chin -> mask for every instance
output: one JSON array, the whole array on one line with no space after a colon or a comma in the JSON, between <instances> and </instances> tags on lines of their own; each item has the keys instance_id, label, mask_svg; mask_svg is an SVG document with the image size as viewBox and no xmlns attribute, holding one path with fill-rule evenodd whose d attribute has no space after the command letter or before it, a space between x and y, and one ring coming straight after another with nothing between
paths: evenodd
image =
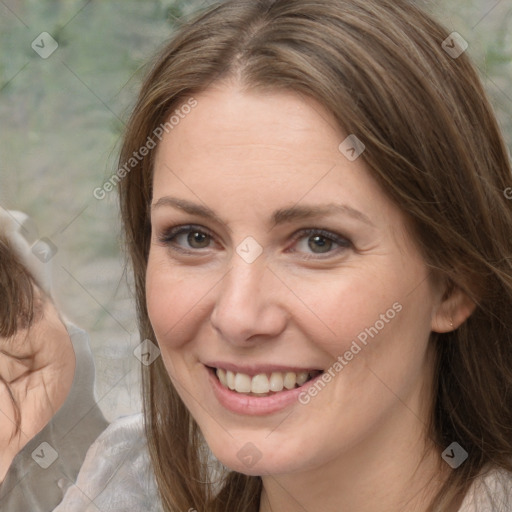
<instances>
[{"instance_id":1,"label":"chin","mask_svg":"<svg viewBox=\"0 0 512 512\"><path fill-rule=\"evenodd\" d=\"M235 443L225 443L221 446L209 445L211 450L215 456L223 465L229 469L246 475L253 476L278 475L299 472L307 469L304 460L297 458L297 451L289 450L277 450L273 447L268 447L261 450L257 448L256 444L248 440Z\"/></svg>"}]
</instances>

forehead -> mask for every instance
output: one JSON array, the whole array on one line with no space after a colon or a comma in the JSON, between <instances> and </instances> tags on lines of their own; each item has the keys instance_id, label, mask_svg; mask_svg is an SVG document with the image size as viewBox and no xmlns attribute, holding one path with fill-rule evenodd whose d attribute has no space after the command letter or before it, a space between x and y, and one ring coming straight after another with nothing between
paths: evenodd
<instances>
[{"instance_id":1,"label":"forehead","mask_svg":"<svg viewBox=\"0 0 512 512\"><path fill-rule=\"evenodd\" d=\"M339 154L338 149L342 136L331 113L313 99L288 91L244 91L232 83L213 87L194 97L198 104L187 114L165 135L158 149L157 165L161 157L178 161L183 152L187 153L187 162L190 167L198 160L211 159L228 156L235 158L241 154L248 160L263 157L277 160L297 156L310 160L338 158Z\"/></svg>"},{"instance_id":2,"label":"forehead","mask_svg":"<svg viewBox=\"0 0 512 512\"><path fill-rule=\"evenodd\" d=\"M213 210L225 209L231 204L248 208L273 210L299 203L329 203L350 201L357 210L367 209L367 217L382 215L391 206L369 173L362 158L351 161L338 148L346 137L338 127L332 114L311 98L288 91L263 92L259 91L244 91L234 85L229 84L209 89L195 96L196 106L180 117L178 122L163 138L158 147L154 173L154 202L167 194L206 204Z\"/></svg>"}]
</instances>

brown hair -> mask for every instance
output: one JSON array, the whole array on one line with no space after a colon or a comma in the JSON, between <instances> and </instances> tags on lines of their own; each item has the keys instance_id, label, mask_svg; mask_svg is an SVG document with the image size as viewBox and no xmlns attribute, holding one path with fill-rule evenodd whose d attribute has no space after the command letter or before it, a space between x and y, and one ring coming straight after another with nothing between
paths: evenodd
<instances>
[{"instance_id":1,"label":"brown hair","mask_svg":"<svg viewBox=\"0 0 512 512\"><path fill-rule=\"evenodd\" d=\"M0 232L0 336L1 340L0 347L0 352L10 357L16 357L10 351L14 337L21 331L28 331L40 310L38 303L34 296L34 287L35 281L32 275L19 259L9 240L4 233ZM21 420L20 411L9 386L5 380L0 374L0 384L4 385L10 397L13 406L15 426L13 436L20 432L20 424Z\"/></svg>"},{"instance_id":2,"label":"brown hair","mask_svg":"<svg viewBox=\"0 0 512 512\"><path fill-rule=\"evenodd\" d=\"M33 305L34 301L33 284L33 279L29 272L19 260L6 237L0 232L0 292L2 299L0 303L0 337L5 338L9 338L15 335L19 329L26 329L31 323L33 319Z\"/></svg>"},{"instance_id":3,"label":"brown hair","mask_svg":"<svg viewBox=\"0 0 512 512\"><path fill-rule=\"evenodd\" d=\"M505 145L478 77L466 54L454 59L441 47L449 32L406 0L231 0L214 7L182 27L163 50L144 83L126 131L120 158L121 168L180 104L218 80L235 77L246 88L286 89L312 97L334 114L343 133L355 133L367 147L362 156L380 186L408 217L414 238L433 271L464 291L478 305L473 315L455 332L430 335L437 354L431 421L426 434L443 449L456 440L469 454L469 458L449 476L428 510L442 511L455 495L467 490L472 480L488 466L512 470L512 326L512 260L511 256L512 204L502 193L511 182L511 170ZM193 507L201 511L258 511L262 479L230 471L217 485L221 490L216 495L208 482L208 470L200 431L176 392L160 358L143 371L144 406L149 449L165 511L175 512ZM145 277L150 241L149 206L152 194L154 151L134 167L119 185L121 211L128 253L134 270L139 327L142 338L155 339L148 317L145 298Z\"/></svg>"}]
</instances>

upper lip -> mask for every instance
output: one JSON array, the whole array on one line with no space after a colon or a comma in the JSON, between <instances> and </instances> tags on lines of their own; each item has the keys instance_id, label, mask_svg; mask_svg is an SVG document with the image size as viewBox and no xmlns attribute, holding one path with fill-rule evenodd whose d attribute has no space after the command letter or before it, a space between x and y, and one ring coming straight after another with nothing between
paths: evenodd
<instances>
[{"instance_id":1,"label":"upper lip","mask_svg":"<svg viewBox=\"0 0 512 512\"><path fill-rule=\"evenodd\" d=\"M270 364L236 364L227 362L215 361L202 363L206 366L217 369L219 368L236 373L242 373L251 376L262 374L270 374L273 372L283 372L281 373L292 372L298 373L305 372L309 372L317 370L320 371L324 371L322 369L312 366L307 367L299 366L289 366Z\"/></svg>"}]
</instances>

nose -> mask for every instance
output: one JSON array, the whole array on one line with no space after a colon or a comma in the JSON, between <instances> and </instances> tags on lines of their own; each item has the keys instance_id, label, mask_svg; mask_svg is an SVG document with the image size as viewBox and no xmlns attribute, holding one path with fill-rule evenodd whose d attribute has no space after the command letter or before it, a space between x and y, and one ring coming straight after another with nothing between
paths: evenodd
<instances>
[{"instance_id":1,"label":"nose","mask_svg":"<svg viewBox=\"0 0 512 512\"><path fill-rule=\"evenodd\" d=\"M234 345L243 345L277 337L285 328L288 316L282 300L283 286L267 267L264 258L259 258L254 262L248 263L234 253L231 269L217 287L217 294L214 307L211 314L211 324L224 340Z\"/></svg>"}]
</instances>

